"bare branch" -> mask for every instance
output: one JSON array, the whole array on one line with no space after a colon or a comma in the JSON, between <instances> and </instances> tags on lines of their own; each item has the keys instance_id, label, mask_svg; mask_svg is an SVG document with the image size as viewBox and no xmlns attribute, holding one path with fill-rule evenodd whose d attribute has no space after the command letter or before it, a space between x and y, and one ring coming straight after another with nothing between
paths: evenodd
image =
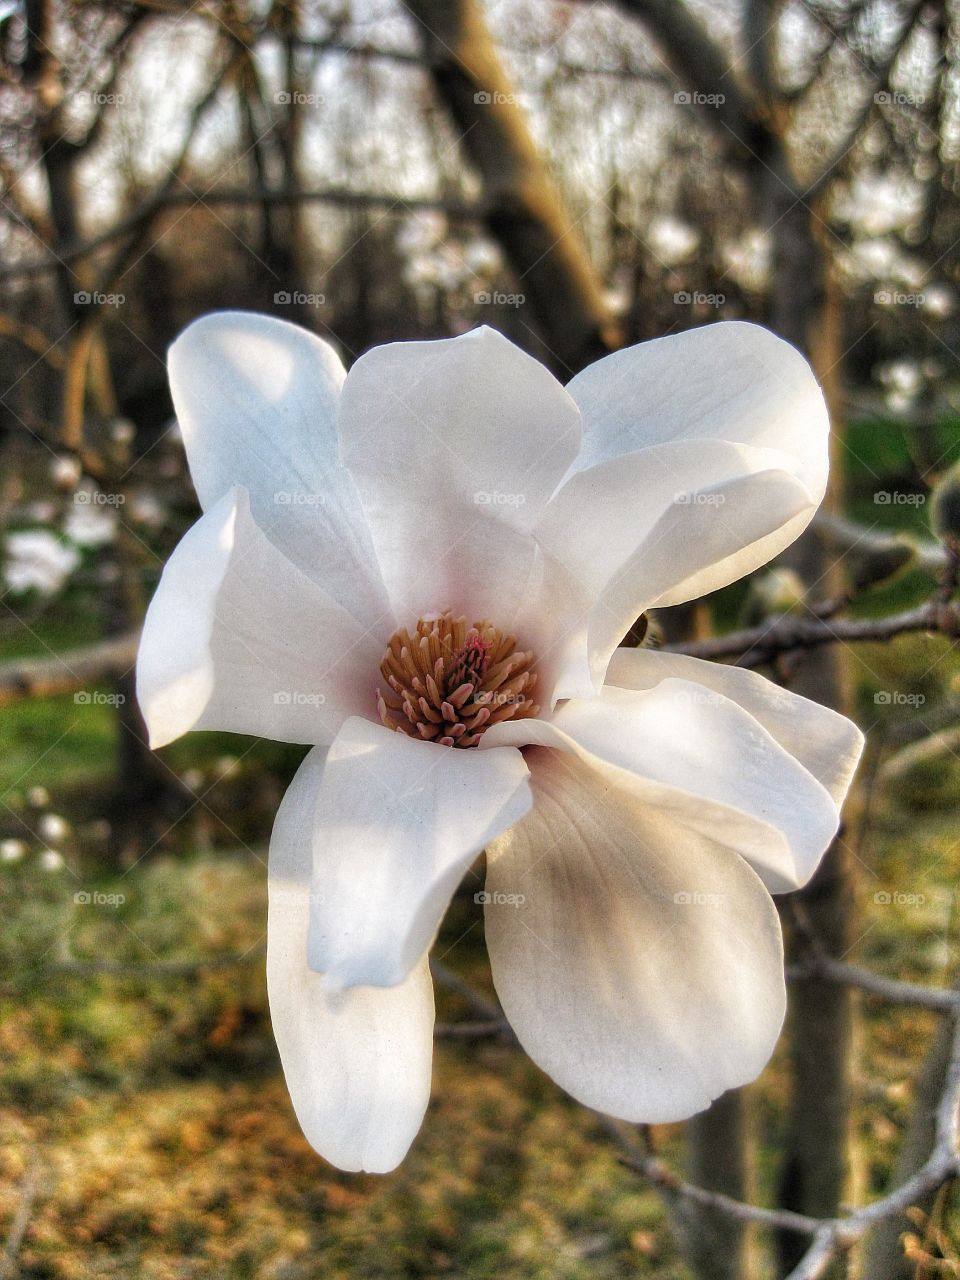
<instances>
[{"instance_id":1,"label":"bare branch","mask_svg":"<svg viewBox=\"0 0 960 1280\"><path fill-rule=\"evenodd\" d=\"M670 651L711 660L736 658L736 665L747 667L759 666L783 654L838 643L873 643L887 641L899 635L914 632L938 632L952 638L960 636L960 607L933 600L918 607L880 619L835 619L801 618L790 615L780 615L755 627L688 643L664 646Z\"/></svg>"},{"instance_id":2,"label":"bare branch","mask_svg":"<svg viewBox=\"0 0 960 1280\"><path fill-rule=\"evenodd\" d=\"M201 196L188 191L172 191L156 196L100 234L81 244L66 248L58 259L70 265L136 230L165 210L188 205L217 206L221 205L323 203L345 208L396 211L440 210L456 221L480 221L484 216L483 204L430 197L406 197L394 192L375 193L354 191L347 188L329 187L304 190L223 189L206 192ZM0 280L24 278L48 273L59 264L52 259L13 265L0 271Z\"/></svg>"},{"instance_id":3,"label":"bare branch","mask_svg":"<svg viewBox=\"0 0 960 1280\"><path fill-rule=\"evenodd\" d=\"M926 7L926 0L917 0L906 17L902 28L883 61L871 69L874 80L872 93L867 95L851 126L808 188L806 196L812 198L822 192L856 141L874 111L877 93L889 91L891 78L901 53L919 22Z\"/></svg>"},{"instance_id":4,"label":"bare branch","mask_svg":"<svg viewBox=\"0 0 960 1280\"><path fill-rule=\"evenodd\" d=\"M5 315L0 315L0 336L15 342L32 355L37 356L55 370L63 370L65 363L64 356L57 348L57 344L50 341L40 329L26 322L22 322Z\"/></svg>"},{"instance_id":5,"label":"bare branch","mask_svg":"<svg viewBox=\"0 0 960 1280\"><path fill-rule=\"evenodd\" d=\"M503 1018L494 1020L435 1024L434 1032L437 1038L459 1040L499 1038L514 1038L512 1029L507 1021Z\"/></svg>"},{"instance_id":6,"label":"bare branch","mask_svg":"<svg viewBox=\"0 0 960 1280\"><path fill-rule=\"evenodd\" d=\"M726 141L735 140L742 150L739 160L749 163L769 151L773 139L762 119L762 105L738 79L733 66L699 21L680 0L618 0L620 8L643 23L661 47L672 70L689 89L717 100L703 109L703 117L713 126L721 125Z\"/></svg>"},{"instance_id":7,"label":"bare branch","mask_svg":"<svg viewBox=\"0 0 960 1280\"><path fill-rule=\"evenodd\" d=\"M779 1230L787 1230L809 1235L817 1232L822 1227L819 1220L789 1210L767 1209L686 1182L658 1157L645 1154L634 1144L627 1144L620 1129L608 1125L608 1131L612 1133L620 1146L624 1148L621 1163L639 1173L656 1185L701 1205L722 1212L739 1221Z\"/></svg>"},{"instance_id":8,"label":"bare branch","mask_svg":"<svg viewBox=\"0 0 960 1280\"><path fill-rule=\"evenodd\" d=\"M935 759L948 753L960 753L960 725L954 725L949 728L936 731L921 739L913 742L897 751L881 764L878 771L878 779L887 784L901 778L918 765Z\"/></svg>"},{"instance_id":9,"label":"bare branch","mask_svg":"<svg viewBox=\"0 0 960 1280\"><path fill-rule=\"evenodd\" d=\"M826 537L833 546L842 551L857 549L867 552L880 552L888 550L902 541L902 536L866 528L838 515L822 510L814 518L813 523ZM940 574L947 569L949 561L948 553L943 544L929 539L910 539L916 554L916 566L926 572Z\"/></svg>"},{"instance_id":10,"label":"bare branch","mask_svg":"<svg viewBox=\"0 0 960 1280\"><path fill-rule=\"evenodd\" d=\"M797 1266L788 1276L786 1280L819 1280L833 1261L838 1250L838 1243L834 1232L828 1227L818 1231L810 1248Z\"/></svg>"},{"instance_id":11,"label":"bare branch","mask_svg":"<svg viewBox=\"0 0 960 1280\"><path fill-rule=\"evenodd\" d=\"M914 1175L886 1195L842 1217L819 1219L785 1210L769 1210L686 1183L658 1159L643 1152L618 1122L608 1122L607 1127L625 1153L623 1162L675 1196L680 1196L728 1214L741 1221L811 1236L811 1245L787 1280L816 1280L823 1275L834 1257L852 1246L880 1221L907 1208L932 1190L960 1174L960 1160L957 1153L957 1105L960 1088L960 1020L956 1020L952 1056L945 1087L938 1107L936 1141L930 1157Z\"/></svg>"},{"instance_id":12,"label":"bare branch","mask_svg":"<svg viewBox=\"0 0 960 1280\"><path fill-rule=\"evenodd\" d=\"M117 678L129 672L136 659L139 632L130 633L70 651L51 658L14 660L0 665L0 707L28 697L49 697L77 691L94 684Z\"/></svg>"},{"instance_id":13,"label":"bare branch","mask_svg":"<svg viewBox=\"0 0 960 1280\"><path fill-rule=\"evenodd\" d=\"M800 963L789 968L786 975L795 981L815 977L857 988L867 993L889 1001L941 1012L960 1011L960 991L905 982L883 976L825 955L813 953Z\"/></svg>"}]
</instances>

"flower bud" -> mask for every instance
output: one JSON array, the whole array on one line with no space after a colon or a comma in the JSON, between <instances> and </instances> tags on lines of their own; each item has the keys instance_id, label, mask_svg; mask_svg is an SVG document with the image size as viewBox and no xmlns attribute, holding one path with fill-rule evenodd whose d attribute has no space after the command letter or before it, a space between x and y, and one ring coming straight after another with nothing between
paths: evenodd
<instances>
[{"instance_id":1,"label":"flower bud","mask_svg":"<svg viewBox=\"0 0 960 1280\"><path fill-rule=\"evenodd\" d=\"M917 547L908 536L902 535L886 539L873 545L858 545L849 550L843 560L844 571L850 587L854 593L891 580L916 562Z\"/></svg>"},{"instance_id":2,"label":"flower bud","mask_svg":"<svg viewBox=\"0 0 960 1280\"><path fill-rule=\"evenodd\" d=\"M806 595L806 590L801 578L794 570L784 567L773 567L752 578L742 610L742 619L745 626L754 626L771 616L801 612Z\"/></svg>"}]
</instances>

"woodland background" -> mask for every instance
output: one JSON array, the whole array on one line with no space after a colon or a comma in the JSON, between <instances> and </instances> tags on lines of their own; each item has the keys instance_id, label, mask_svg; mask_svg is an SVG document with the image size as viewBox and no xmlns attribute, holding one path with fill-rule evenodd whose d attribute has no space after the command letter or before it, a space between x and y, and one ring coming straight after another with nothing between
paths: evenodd
<instances>
[{"instance_id":1,"label":"woodland background","mask_svg":"<svg viewBox=\"0 0 960 1280\"><path fill-rule=\"evenodd\" d=\"M960 457L959 307L960 5L951 0L612 0L608 3L502 0L134 0L119 4L1 0L0 38L0 1274L40 1280L465 1276L738 1280L848 1274L874 1280L960 1275L953 1095L959 1082L956 901L960 735L956 542L929 515ZM731 317L764 322L808 353L829 397L835 430L833 489L813 531L776 566L699 604L654 619L665 643L750 664L855 716L869 744L844 829L810 890L782 903L792 982L790 1023L763 1078L689 1124L641 1131L603 1121L563 1096L516 1048L493 1000L473 890L459 894L435 950L441 993L433 1105L407 1163L387 1178L340 1175L313 1154L296 1128L270 1032L263 977L266 839L299 749L202 733L150 754L132 690L137 628L164 561L198 512L165 383L165 347L194 316L227 305L274 313L332 339L348 364L372 344L494 325L566 377L615 346Z\"/></svg>"}]
</instances>

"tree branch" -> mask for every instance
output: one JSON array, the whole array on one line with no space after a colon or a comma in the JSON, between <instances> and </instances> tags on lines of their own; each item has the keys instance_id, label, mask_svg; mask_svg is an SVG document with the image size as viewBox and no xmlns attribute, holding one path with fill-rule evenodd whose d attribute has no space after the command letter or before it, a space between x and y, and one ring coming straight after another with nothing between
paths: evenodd
<instances>
[{"instance_id":1,"label":"tree branch","mask_svg":"<svg viewBox=\"0 0 960 1280\"><path fill-rule=\"evenodd\" d=\"M338 207L398 211L440 210L455 220L480 221L484 216L484 204L429 197L407 197L388 192L378 193L352 191L348 188L330 187L309 190L287 190L225 189L196 194L191 192L173 191L155 197L90 240L65 249L58 259L70 265L138 229L162 211L186 205L218 205L327 203ZM58 264L57 259L12 265L0 271L0 280L24 278L51 272Z\"/></svg>"},{"instance_id":2,"label":"tree branch","mask_svg":"<svg viewBox=\"0 0 960 1280\"><path fill-rule=\"evenodd\" d=\"M860 989L866 993L888 1001L927 1009L938 1012L960 1012L960 991L906 982L886 977L831 957L813 952L799 964L791 966L787 971L787 977L793 980L802 980L815 977Z\"/></svg>"},{"instance_id":3,"label":"tree branch","mask_svg":"<svg viewBox=\"0 0 960 1280\"><path fill-rule=\"evenodd\" d=\"M783 654L800 650L808 650L835 643L873 643L887 641L899 635L914 632L939 632L953 639L960 634L960 607L932 600L918 607L881 619L836 619L800 618L789 615L780 615L760 625L688 643L664 646L667 650L709 660L735 658L737 666L752 667L762 665Z\"/></svg>"},{"instance_id":4,"label":"tree branch","mask_svg":"<svg viewBox=\"0 0 960 1280\"><path fill-rule=\"evenodd\" d=\"M879 1222L904 1209L960 1172L960 1160L957 1153L957 1104L960 1087L960 1020L956 1020L951 1061L944 1090L938 1106L936 1140L929 1158L913 1176L884 1196L842 1217L820 1219L786 1210L770 1210L686 1183L658 1159L643 1152L624 1128L613 1121L606 1126L624 1152L623 1163L671 1193L728 1214L740 1221L811 1236L811 1245L787 1280L819 1280L837 1254L847 1250Z\"/></svg>"},{"instance_id":5,"label":"tree branch","mask_svg":"<svg viewBox=\"0 0 960 1280\"><path fill-rule=\"evenodd\" d=\"M706 29L680 0L618 0L618 7L643 23L663 50L666 60L674 73L690 91L717 101L699 104L702 117L715 128L718 123L726 129L727 141L732 137L741 149L740 160L749 163L768 153L774 140L762 118L762 104L736 77L733 67L719 46L712 41Z\"/></svg>"},{"instance_id":6,"label":"tree branch","mask_svg":"<svg viewBox=\"0 0 960 1280\"><path fill-rule=\"evenodd\" d=\"M6 706L27 697L50 697L78 691L88 687L126 674L135 663L140 634L136 631L48 658L16 660L0 664L0 706Z\"/></svg>"},{"instance_id":7,"label":"tree branch","mask_svg":"<svg viewBox=\"0 0 960 1280\"><path fill-rule=\"evenodd\" d=\"M532 138L515 90L506 75L489 34L480 0L405 0L405 7L415 21L431 62L430 74L437 94L452 118L463 152L483 180L486 226L503 249L556 363L573 372L619 345L623 336L591 263L579 227L565 209L540 152Z\"/></svg>"}]
</instances>

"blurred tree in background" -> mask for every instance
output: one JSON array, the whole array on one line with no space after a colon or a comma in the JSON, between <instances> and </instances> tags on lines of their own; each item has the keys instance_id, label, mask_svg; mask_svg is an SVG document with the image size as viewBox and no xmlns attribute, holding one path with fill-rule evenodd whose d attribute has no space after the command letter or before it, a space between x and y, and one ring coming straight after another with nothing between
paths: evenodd
<instances>
[{"instance_id":1,"label":"blurred tree in background","mask_svg":"<svg viewBox=\"0 0 960 1280\"><path fill-rule=\"evenodd\" d=\"M214 308L254 308L306 326L334 342L348 364L375 342L449 335L491 323L566 378L615 347L727 317L765 323L807 352L828 396L835 429L834 485L816 526L779 566L706 602L655 619L667 642L708 645L711 632L762 624L718 656L749 658L802 692L852 712L874 733L862 795L822 870L785 919L794 973L786 1053L772 1093L730 1094L688 1126L684 1160L691 1183L746 1202L757 1196L817 1219L886 1189L895 1150L899 1182L923 1166L939 1139L930 1115L955 1069L949 1016L938 1034L910 1035L905 1055L918 1075L877 1171L856 1071L866 1036L851 989L829 966L870 933L876 858L869 834L877 790L925 777L931 812L956 793L957 705L950 605L956 556L926 529L925 498L960 455L957 291L960 7L948 0L622 0L606 3L500 0L256 0L237 2L13 0L0 5L0 384L2 559L0 702L7 706L0 848L64 855L86 875L125 873L149 854L262 845L297 751L206 737L151 754L132 688L137 627L166 557L197 514L165 380L165 348L188 321ZM685 1262L698 1277L838 1274L848 1241L836 1237L809 1263L811 1234L776 1221L773 1247L758 1251L743 1215L659 1183ZM960 1273L943 1221L942 1176L896 1207L850 1264L870 1279ZM931 631L948 636L883 656L854 643L858 621L908 616L888 632ZM67 1250L24 1241L16 1212L10 1208L8 1250L33 1275L68 1275ZM13 907L13 933L69 974L76 958ZM617 1254L595 1274L682 1274L636 1241L630 1267ZM254 1000L222 1036L235 1047L263 1009ZM490 1274L541 1274L535 1267L503 1255ZM451 1269L416 1254L401 1275ZM262 1274L232 1260L199 1275ZM161 918L173 899L153 884L154 909ZM628 1158L654 1169L629 1137ZM10 955L11 992L25 964ZM952 951L936 971L954 981ZM42 782L56 780L56 811Z\"/></svg>"}]
</instances>

